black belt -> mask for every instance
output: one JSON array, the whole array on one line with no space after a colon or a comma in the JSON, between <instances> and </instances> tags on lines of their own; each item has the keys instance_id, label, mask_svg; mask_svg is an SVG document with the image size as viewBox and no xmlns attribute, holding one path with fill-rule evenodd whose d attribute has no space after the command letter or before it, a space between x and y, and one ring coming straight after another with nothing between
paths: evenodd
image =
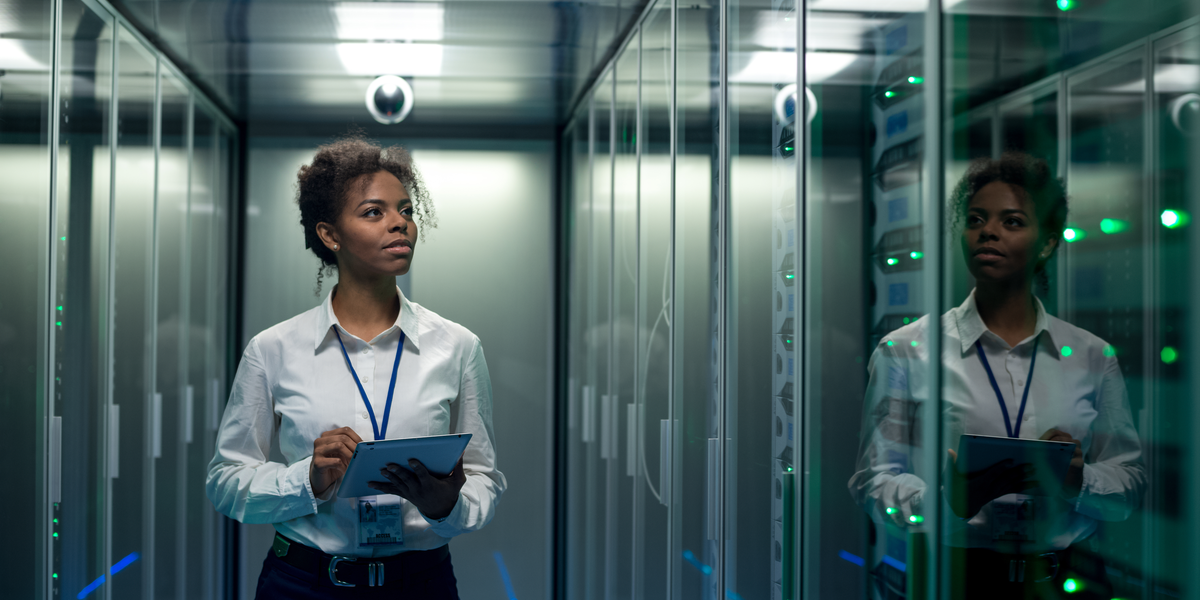
<instances>
[{"instance_id":1,"label":"black belt","mask_svg":"<svg viewBox=\"0 0 1200 600\"><path fill-rule=\"evenodd\" d=\"M1065 551L1051 551L1035 554L1007 554L979 548L970 548L966 549L957 549L969 564L968 568L970 572L985 572L989 580L1014 583L1039 583L1055 581L1060 572L1060 567L1066 568Z\"/></svg>"},{"instance_id":2,"label":"black belt","mask_svg":"<svg viewBox=\"0 0 1200 600\"><path fill-rule=\"evenodd\" d=\"M379 587L395 585L411 577L420 575L436 567L449 558L449 551L446 545L433 550L409 551L392 556L375 558L331 555L289 539L277 532L273 544L273 553L285 563L316 576L318 581L327 576L332 585L342 587Z\"/></svg>"}]
</instances>

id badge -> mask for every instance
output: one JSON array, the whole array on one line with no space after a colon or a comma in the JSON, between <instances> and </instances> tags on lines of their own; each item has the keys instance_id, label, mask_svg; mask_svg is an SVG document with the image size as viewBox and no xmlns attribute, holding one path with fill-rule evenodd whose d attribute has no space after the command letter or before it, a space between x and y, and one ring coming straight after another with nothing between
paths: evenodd
<instances>
[{"instance_id":1,"label":"id badge","mask_svg":"<svg viewBox=\"0 0 1200 600\"><path fill-rule=\"evenodd\" d=\"M364 547L382 545L403 544L403 538L400 497L393 495L382 495L362 497L358 498L358 515L359 519L358 534L358 547Z\"/></svg>"},{"instance_id":2,"label":"id badge","mask_svg":"<svg viewBox=\"0 0 1200 600\"><path fill-rule=\"evenodd\" d=\"M1006 541L1025 542L1033 540L1034 524L1038 517L1038 508L1036 498L1026 495L1018 494L1004 501L998 499L993 502L993 541Z\"/></svg>"}]
</instances>

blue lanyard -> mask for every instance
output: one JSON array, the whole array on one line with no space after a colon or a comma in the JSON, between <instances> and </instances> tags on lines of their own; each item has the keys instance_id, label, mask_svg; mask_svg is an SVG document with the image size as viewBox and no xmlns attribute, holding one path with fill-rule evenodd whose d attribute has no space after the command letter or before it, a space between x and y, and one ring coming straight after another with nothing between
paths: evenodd
<instances>
[{"instance_id":1,"label":"blue lanyard","mask_svg":"<svg viewBox=\"0 0 1200 600\"><path fill-rule=\"evenodd\" d=\"M397 374L406 336L402 330L399 340L397 349L382 422L382 429L378 424L368 397L352 365L342 340L335 325L334 330L344 355L345 359L357 386L370 417L376 441L383 440L387 429L396 381Z\"/></svg>"},{"instance_id":2,"label":"blue lanyard","mask_svg":"<svg viewBox=\"0 0 1200 600\"><path fill-rule=\"evenodd\" d=\"M1035 337L1033 353L1024 391L1017 416L1015 430L1011 423L1005 402L1001 391L998 385L979 339L975 343L978 353L987 373L992 387L995 393L1005 420L1008 437L1018 438L1033 376L1037 353L1037 340Z\"/></svg>"}]
</instances>

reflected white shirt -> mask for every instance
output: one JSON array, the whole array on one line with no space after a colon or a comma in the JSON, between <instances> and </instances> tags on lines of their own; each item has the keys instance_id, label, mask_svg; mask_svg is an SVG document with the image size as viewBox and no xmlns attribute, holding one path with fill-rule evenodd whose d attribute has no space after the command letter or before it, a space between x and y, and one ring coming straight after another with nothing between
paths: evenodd
<instances>
[{"instance_id":1,"label":"reflected white shirt","mask_svg":"<svg viewBox=\"0 0 1200 600\"><path fill-rule=\"evenodd\" d=\"M282 535L333 555L386 556L405 551L438 548L457 535L482 528L491 520L507 481L497 468L492 423L492 399L490 379L479 340L470 331L406 299L399 290L401 307L396 323L368 343L342 329L330 305L334 289L319 306L261 332L249 342L239 366L218 435L216 454L209 466L206 492L218 511L242 523L271 523ZM388 429L384 437L390 439L456 433L474 434L464 454L465 482L453 511L443 520L427 520L414 505L402 500L404 544L358 548L357 543L357 498L336 498L336 484L320 497L313 495L309 475L313 443L325 431L349 425L365 440L375 439L371 422L332 328L336 326L381 425L400 332L407 336L398 370ZM277 439L285 463L269 461L272 439Z\"/></svg>"},{"instance_id":2,"label":"reflected white shirt","mask_svg":"<svg viewBox=\"0 0 1200 600\"><path fill-rule=\"evenodd\" d=\"M977 312L974 290L963 304L941 316L944 448L935 449L944 458L948 447L956 449L963 433L1007 437L1003 413L974 343L980 340L1002 393L1009 416L1016 420L1034 352L1039 353L1018 437L1034 440L1053 427L1081 441L1085 460L1081 493L1076 498L1038 497L1036 523L1023 549L1029 552L1062 549L1093 534L1098 520L1117 521L1126 519L1139 504L1146 483L1140 444L1130 411L1127 394L1114 349L1097 336L1047 314L1039 299L1035 334L1013 347L987 328ZM930 397L927 341L932 320L927 316L884 337L871 356L864 430L857 471L849 484L852 495L877 519L904 523L928 501L925 482L935 477L918 472L922 462L920 404ZM994 538L1012 530L1013 506L1032 497L1012 494L995 499L969 520L950 519L945 542L955 546L995 548ZM950 511L942 498L943 510Z\"/></svg>"}]
</instances>

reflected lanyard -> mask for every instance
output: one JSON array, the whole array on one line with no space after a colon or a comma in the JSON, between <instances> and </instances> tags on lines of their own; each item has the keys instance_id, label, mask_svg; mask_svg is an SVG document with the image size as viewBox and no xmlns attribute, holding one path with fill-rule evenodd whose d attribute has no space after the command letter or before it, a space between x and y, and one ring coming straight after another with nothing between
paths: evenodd
<instances>
[{"instance_id":1,"label":"reflected lanyard","mask_svg":"<svg viewBox=\"0 0 1200 600\"><path fill-rule=\"evenodd\" d=\"M975 343L978 353L987 373L992 387L995 393L1005 420L1008 437L1018 438L1033 376L1037 353L1037 340L1035 337L1033 353L1024 391L1017 416L1015 430L1011 423L1005 402L1001 391L998 385L979 339Z\"/></svg>"},{"instance_id":2,"label":"reflected lanyard","mask_svg":"<svg viewBox=\"0 0 1200 600\"><path fill-rule=\"evenodd\" d=\"M398 369L406 337L403 330L400 336L385 406L385 410L382 421L382 427L378 424L370 402L351 362L342 340L335 325L334 330L348 366L357 386L370 418L376 441L383 440L387 429L396 381Z\"/></svg>"}]
</instances>

